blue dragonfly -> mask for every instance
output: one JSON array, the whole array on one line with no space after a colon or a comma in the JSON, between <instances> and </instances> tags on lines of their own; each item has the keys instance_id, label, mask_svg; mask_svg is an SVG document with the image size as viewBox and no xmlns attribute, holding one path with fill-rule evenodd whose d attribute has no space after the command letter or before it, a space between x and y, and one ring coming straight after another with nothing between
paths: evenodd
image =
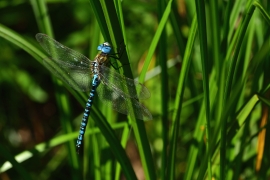
<instances>
[{"instance_id":1,"label":"blue dragonfly","mask_svg":"<svg viewBox=\"0 0 270 180\"><path fill-rule=\"evenodd\" d=\"M151 120L152 116L148 109L139 102L138 99L145 99L150 97L150 93L145 86L134 80L126 77L118 73L114 70L110 68L110 57L117 58L111 52L112 48L108 42L101 44L97 47L97 50L101 51L92 61L83 55L63 45L52 38L39 32L36 36L37 40L42 47L50 56L42 60L47 69L53 73L57 77L77 91L84 91L82 92L90 91L90 94L86 104L76 145L78 154L82 145L84 135L94 97L96 93L97 93L102 102L117 111L123 114L129 115L135 118L143 120Z\"/></svg>"}]
</instances>

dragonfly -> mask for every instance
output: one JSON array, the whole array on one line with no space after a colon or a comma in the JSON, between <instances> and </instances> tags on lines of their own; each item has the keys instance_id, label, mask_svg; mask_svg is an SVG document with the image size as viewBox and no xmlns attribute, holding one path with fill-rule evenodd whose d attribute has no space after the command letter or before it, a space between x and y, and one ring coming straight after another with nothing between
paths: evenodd
<instances>
[{"instance_id":1,"label":"dragonfly","mask_svg":"<svg viewBox=\"0 0 270 180\"><path fill-rule=\"evenodd\" d=\"M145 86L138 82L125 76L120 74L111 67L110 57L117 59L118 57L111 53L112 49L111 45L107 42L100 44L96 49L100 51L93 60L88 59L87 57L63 45L47 35L46 34L38 33L35 37L44 50L48 53L49 57L44 58L43 61L44 66L53 74L69 86L76 90L85 92L90 91L89 97L87 101L80 127L80 129L76 144L77 152L79 153L81 148L84 136L95 94L101 99L102 103L123 114L129 115L136 119L147 120L151 120L152 116L149 110L139 102L139 99L145 99L150 97L150 92Z\"/></svg>"}]
</instances>

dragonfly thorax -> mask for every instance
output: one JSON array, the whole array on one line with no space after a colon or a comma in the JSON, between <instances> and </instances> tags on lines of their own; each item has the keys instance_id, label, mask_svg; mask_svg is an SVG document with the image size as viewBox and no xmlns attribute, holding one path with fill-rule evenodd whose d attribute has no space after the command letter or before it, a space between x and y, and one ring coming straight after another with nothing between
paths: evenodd
<instances>
[{"instance_id":1,"label":"dragonfly thorax","mask_svg":"<svg viewBox=\"0 0 270 180\"><path fill-rule=\"evenodd\" d=\"M98 54L95 58L94 61L96 62L100 65L106 65L110 62L108 62L109 59L108 54L102 52L103 53Z\"/></svg>"},{"instance_id":2,"label":"dragonfly thorax","mask_svg":"<svg viewBox=\"0 0 270 180\"><path fill-rule=\"evenodd\" d=\"M99 68L100 64L96 61L96 63L95 61L92 67L92 70L93 74L99 74Z\"/></svg>"},{"instance_id":3,"label":"dragonfly thorax","mask_svg":"<svg viewBox=\"0 0 270 180\"><path fill-rule=\"evenodd\" d=\"M108 66L109 61L108 60L108 54L104 53L101 53L97 55L94 60L91 64L91 72L94 74L99 74L100 68L99 70L100 66Z\"/></svg>"}]
</instances>

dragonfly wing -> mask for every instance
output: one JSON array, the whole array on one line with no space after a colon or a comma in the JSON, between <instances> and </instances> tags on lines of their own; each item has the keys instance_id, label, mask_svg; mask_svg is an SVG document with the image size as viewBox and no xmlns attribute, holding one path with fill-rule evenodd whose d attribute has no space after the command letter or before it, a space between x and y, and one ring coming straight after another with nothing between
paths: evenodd
<instances>
[{"instance_id":1,"label":"dragonfly wing","mask_svg":"<svg viewBox=\"0 0 270 180\"><path fill-rule=\"evenodd\" d=\"M45 58L44 60L43 58L43 63L48 70L49 70L57 77L74 89L78 91L89 91L91 88L91 83L92 75L89 69L83 68L79 68L73 65L63 61L57 60L50 58Z\"/></svg>"},{"instance_id":2,"label":"dragonfly wing","mask_svg":"<svg viewBox=\"0 0 270 180\"><path fill-rule=\"evenodd\" d=\"M105 66L101 66L100 69L100 73L101 81L108 86L114 89L114 91L116 91L121 94L127 94L125 95L131 98L144 99L146 99L150 97L150 93L148 89L143 85L137 81L134 80L126 77L111 69Z\"/></svg>"},{"instance_id":3,"label":"dragonfly wing","mask_svg":"<svg viewBox=\"0 0 270 180\"><path fill-rule=\"evenodd\" d=\"M39 33L35 36L37 40L43 48L51 57L44 59L44 65L54 74L59 78L68 84L76 90L81 91L87 91L91 89L91 81L90 83L91 76L91 72L90 67L92 62L88 58L81 54L63 45L55 40L44 34Z\"/></svg>"},{"instance_id":4,"label":"dragonfly wing","mask_svg":"<svg viewBox=\"0 0 270 180\"><path fill-rule=\"evenodd\" d=\"M137 100L133 98L130 98L125 94L118 91L114 91L114 89L101 83L98 87L97 89L97 93L99 97L102 101L105 104L112 107L115 110L123 114L131 115L132 117L143 120L151 120L152 116L148 109L144 106Z\"/></svg>"},{"instance_id":5,"label":"dragonfly wing","mask_svg":"<svg viewBox=\"0 0 270 180\"><path fill-rule=\"evenodd\" d=\"M45 51L50 55L52 59L59 60L66 62L80 68L90 68L91 61L86 57L80 53L73 50L63 45L52 38L44 34L40 33L39 32L36 36L37 41L38 41Z\"/></svg>"}]
</instances>

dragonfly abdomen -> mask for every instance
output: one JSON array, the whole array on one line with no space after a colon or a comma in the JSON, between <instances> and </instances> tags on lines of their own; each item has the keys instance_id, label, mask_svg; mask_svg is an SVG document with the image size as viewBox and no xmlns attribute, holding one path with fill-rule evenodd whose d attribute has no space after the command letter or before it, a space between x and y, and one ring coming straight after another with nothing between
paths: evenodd
<instances>
[{"instance_id":1,"label":"dragonfly abdomen","mask_svg":"<svg viewBox=\"0 0 270 180\"><path fill-rule=\"evenodd\" d=\"M85 109L82 120L78 137L76 146L77 148L77 154L78 152L79 154L82 143L84 135L88 121L88 120L90 113L91 107L93 103L93 101L96 91L97 85L98 87L100 80L99 82L98 74L94 74L94 76L92 82L92 89L91 89L89 97L87 101Z\"/></svg>"}]
</instances>

